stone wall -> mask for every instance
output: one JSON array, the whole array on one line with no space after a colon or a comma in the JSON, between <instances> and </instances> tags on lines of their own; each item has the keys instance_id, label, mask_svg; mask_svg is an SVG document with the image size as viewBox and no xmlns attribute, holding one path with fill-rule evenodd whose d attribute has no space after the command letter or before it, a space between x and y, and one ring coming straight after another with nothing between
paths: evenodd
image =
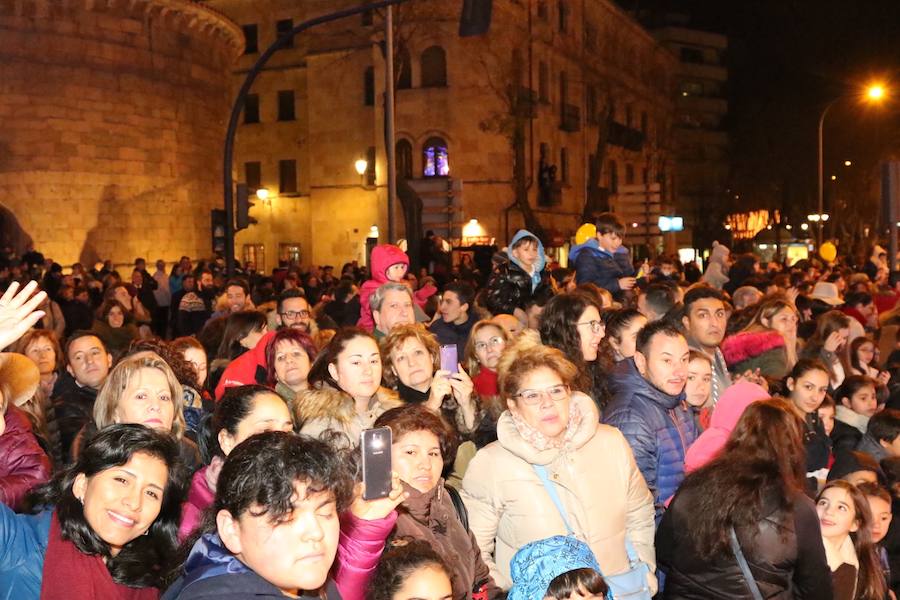
<instances>
[{"instance_id":1,"label":"stone wall","mask_svg":"<svg viewBox=\"0 0 900 600\"><path fill-rule=\"evenodd\" d=\"M6 229L16 220L22 231L0 231L7 240L30 236L37 248L63 265L79 261L90 265L100 257L128 263L136 256L174 260L181 255L210 256L209 209L221 204L222 146L231 99L230 68L244 42L239 28L220 14L187 0L0 0L0 205L16 217L2 220Z\"/></svg>"}]
</instances>

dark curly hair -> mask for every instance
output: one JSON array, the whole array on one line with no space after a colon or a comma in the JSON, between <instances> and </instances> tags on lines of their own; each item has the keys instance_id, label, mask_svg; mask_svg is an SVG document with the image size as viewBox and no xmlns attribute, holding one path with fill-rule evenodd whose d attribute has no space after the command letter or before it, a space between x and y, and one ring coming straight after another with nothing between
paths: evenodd
<instances>
[{"instance_id":1,"label":"dark curly hair","mask_svg":"<svg viewBox=\"0 0 900 600\"><path fill-rule=\"evenodd\" d=\"M541 315L539 331L542 343L561 350L578 369L579 375L575 385L576 389L589 393L602 410L609 398L606 382L606 374L611 370L607 355L600 353L595 361L589 363L584 360L581 348L581 339L577 327L577 322L586 309L593 306L601 313L601 307L595 298L589 293L577 290L573 292L556 295L547 303Z\"/></svg>"},{"instance_id":2,"label":"dark curly hair","mask_svg":"<svg viewBox=\"0 0 900 600\"><path fill-rule=\"evenodd\" d=\"M270 522L276 522L292 511L295 482L306 483L308 493L330 492L334 495L339 513L348 508L353 498L353 479L342 456L327 443L310 437L286 432L271 431L254 435L237 445L226 459L217 482L216 498L206 517L203 532L211 532L216 529L215 516L220 510L227 510L235 519L249 511L255 516L267 515Z\"/></svg>"},{"instance_id":3,"label":"dark curly hair","mask_svg":"<svg viewBox=\"0 0 900 600\"><path fill-rule=\"evenodd\" d=\"M98 432L80 453L74 465L58 474L48 483L32 492L27 501L28 506L35 512L54 506L63 538L72 542L81 553L103 557L112 578L116 583L132 587L162 587L168 563L178 545L177 534L181 516L181 505L185 490L184 486L189 480L182 468L178 444L173 437L138 424L121 424L111 426ZM145 535L139 536L127 544L114 557L108 543L99 537L86 520L83 505L73 494L73 485L77 476L83 474L88 477L125 464L137 453L149 454L165 463L168 473L159 514Z\"/></svg>"},{"instance_id":4,"label":"dark curly hair","mask_svg":"<svg viewBox=\"0 0 900 600\"><path fill-rule=\"evenodd\" d=\"M141 352L154 352L168 364L180 384L198 389L197 374L192 364L185 359L181 351L175 349L171 344L159 338L152 338L132 340L126 353L121 357L120 361L124 361L128 357Z\"/></svg>"},{"instance_id":5,"label":"dark curly hair","mask_svg":"<svg viewBox=\"0 0 900 600\"><path fill-rule=\"evenodd\" d=\"M405 434L417 431L428 431L437 437L445 466L453 462L456 452L458 441L455 431L447 422L435 413L420 404L410 404L385 411L375 422L374 427L390 427L394 443Z\"/></svg>"},{"instance_id":6,"label":"dark curly hair","mask_svg":"<svg viewBox=\"0 0 900 600\"><path fill-rule=\"evenodd\" d=\"M380 560L366 594L366 600L391 600L397 592L414 573L423 568L432 568L440 570L450 579L450 568L426 541L400 538L393 541L391 547L387 548Z\"/></svg>"}]
</instances>

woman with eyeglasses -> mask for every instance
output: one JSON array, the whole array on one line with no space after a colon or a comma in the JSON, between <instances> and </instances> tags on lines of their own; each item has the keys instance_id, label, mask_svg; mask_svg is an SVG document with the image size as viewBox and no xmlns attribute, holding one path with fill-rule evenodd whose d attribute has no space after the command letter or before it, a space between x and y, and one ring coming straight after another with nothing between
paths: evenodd
<instances>
[{"instance_id":1,"label":"woman with eyeglasses","mask_svg":"<svg viewBox=\"0 0 900 600\"><path fill-rule=\"evenodd\" d=\"M487 397L497 396L499 392L497 374L497 365L501 355L509 340L509 334L498 324L490 320L483 320L476 323L472 329L465 350L465 363L473 382L476 393L482 398Z\"/></svg>"},{"instance_id":2,"label":"woman with eyeglasses","mask_svg":"<svg viewBox=\"0 0 900 600\"><path fill-rule=\"evenodd\" d=\"M583 390L591 396L601 411L608 401L608 394L605 374L612 367L608 357L599 351L600 345L605 335L605 325L600 313L601 308L596 299L587 292L576 290L575 292L560 294L552 298L546 305L541 315L539 331L542 343L561 350L567 358L573 362L578 372L577 380L579 389Z\"/></svg>"},{"instance_id":3,"label":"woman with eyeglasses","mask_svg":"<svg viewBox=\"0 0 900 600\"><path fill-rule=\"evenodd\" d=\"M632 569L626 546L630 546L647 568L641 583L655 593L654 522L653 498L637 467L629 445L618 429L599 424L598 406L586 395L577 390L578 368L558 350L524 338L505 350L498 366L500 394L507 406L497 425L498 441L480 449L469 465L463 481L462 496L468 511L469 526L495 582L504 589L511 587L510 560L519 549L530 542L568 533L587 543L596 556L604 576L621 574Z\"/></svg>"}]
</instances>

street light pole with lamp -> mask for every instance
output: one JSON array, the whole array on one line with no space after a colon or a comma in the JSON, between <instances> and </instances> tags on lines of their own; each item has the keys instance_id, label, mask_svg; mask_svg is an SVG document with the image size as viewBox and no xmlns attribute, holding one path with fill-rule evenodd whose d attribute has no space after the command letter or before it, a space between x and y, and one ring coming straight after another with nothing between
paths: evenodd
<instances>
[{"instance_id":1,"label":"street light pole with lamp","mask_svg":"<svg viewBox=\"0 0 900 600\"><path fill-rule=\"evenodd\" d=\"M817 211L818 215L824 215L824 171L823 148L823 129L825 118L829 110L839 101L847 97L845 96L840 96L830 101L822 111L819 119L817 132L818 136L818 141L817 164L818 168L817 189ZM873 84L866 88L865 97L872 102L880 102L886 97L886 91L883 85L877 84ZM828 219L826 215L825 219L818 221L817 236L816 243L817 249L821 247L822 243L822 229L821 222Z\"/></svg>"}]
</instances>

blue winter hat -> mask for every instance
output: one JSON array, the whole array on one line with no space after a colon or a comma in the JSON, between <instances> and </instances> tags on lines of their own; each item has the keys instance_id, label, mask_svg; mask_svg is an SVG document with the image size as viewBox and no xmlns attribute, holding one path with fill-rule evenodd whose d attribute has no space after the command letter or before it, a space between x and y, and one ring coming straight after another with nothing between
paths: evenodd
<instances>
[{"instance_id":1,"label":"blue winter hat","mask_svg":"<svg viewBox=\"0 0 900 600\"><path fill-rule=\"evenodd\" d=\"M562 574L572 570L586 568L594 569L598 574L602 572L596 559L587 544L571 536L555 536L526 544L516 553L510 563L510 568L513 585L507 596L508 600L543 600L552 580Z\"/></svg>"}]
</instances>

